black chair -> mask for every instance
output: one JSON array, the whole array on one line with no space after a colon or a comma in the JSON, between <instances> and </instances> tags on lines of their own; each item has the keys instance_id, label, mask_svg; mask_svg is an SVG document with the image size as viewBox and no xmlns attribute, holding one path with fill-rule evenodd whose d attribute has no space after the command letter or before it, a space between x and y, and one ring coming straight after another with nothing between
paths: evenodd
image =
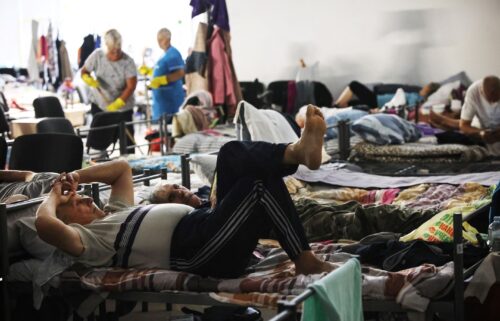
<instances>
[{"instance_id":1,"label":"black chair","mask_svg":"<svg viewBox=\"0 0 500 321\"><path fill-rule=\"evenodd\" d=\"M280 106L284 109L286 109L288 100L288 92L289 80L285 80L281 81L274 81L268 84L266 91L268 94L266 100L269 104L272 104Z\"/></svg>"},{"instance_id":2,"label":"black chair","mask_svg":"<svg viewBox=\"0 0 500 321\"><path fill-rule=\"evenodd\" d=\"M65 115L61 104L58 98L53 96L49 96L45 97L40 97L36 98L33 102L35 113L35 118L52 117L65 117Z\"/></svg>"},{"instance_id":3,"label":"black chair","mask_svg":"<svg viewBox=\"0 0 500 321\"><path fill-rule=\"evenodd\" d=\"M15 139L12 146L9 164L9 169L22 170L28 170L38 172L69 172L81 168L83 159L83 145L82 141L78 136L65 134L53 133L46 133L42 134L33 134L20 136Z\"/></svg>"},{"instance_id":4,"label":"black chair","mask_svg":"<svg viewBox=\"0 0 500 321\"><path fill-rule=\"evenodd\" d=\"M3 92L1 90L0 93L0 107L4 112L8 112L9 110L9 108L7 100Z\"/></svg>"},{"instance_id":5,"label":"black chair","mask_svg":"<svg viewBox=\"0 0 500 321\"><path fill-rule=\"evenodd\" d=\"M10 132L10 128L9 123L3 109L0 108L0 136L3 136L8 137Z\"/></svg>"},{"instance_id":6,"label":"black chair","mask_svg":"<svg viewBox=\"0 0 500 321\"><path fill-rule=\"evenodd\" d=\"M60 133L76 135L75 134L73 127L71 123L68 119L59 117L49 118L44 119L37 123L37 133Z\"/></svg>"},{"instance_id":7,"label":"black chair","mask_svg":"<svg viewBox=\"0 0 500 321\"><path fill-rule=\"evenodd\" d=\"M320 82L315 81L313 82L314 86L314 92L315 102L317 106L324 107L331 107L333 104L333 97L330 91L324 84Z\"/></svg>"},{"instance_id":8,"label":"black chair","mask_svg":"<svg viewBox=\"0 0 500 321\"><path fill-rule=\"evenodd\" d=\"M15 69L13 68L0 68L0 74L6 74L10 75L14 77L17 77L17 73Z\"/></svg>"},{"instance_id":9,"label":"black chair","mask_svg":"<svg viewBox=\"0 0 500 321\"><path fill-rule=\"evenodd\" d=\"M8 145L6 140L5 137L1 136L0 137L0 170L6 169L5 168L7 155Z\"/></svg>"},{"instance_id":10,"label":"black chair","mask_svg":"<svg viewBox=\"0 0 500 321\"><path fill-rule=\"evenodd\" d=\"M257 108L262 108L264 104L263 100L261 96L264 92L265 87L263 83L259 82L257 78L253 81L243 81L239 82L241 88L243 99Z\"/></svg>"},{"instance_id":11,"label":"black chair","mask_svg":"<svg viewBox=\"0 0 500 321\"><path fill-rule=\"evenodd\" d=\"M265 101L268 105L271 104L281 106L284 112L288 106L288 92L290 80L282 80L280 81L274 81L268 84L266 91L263 95L267 96ZM314 95L314 103L318 106L324 106L328 107L332 106L333 102L333 97L331 93L327 87L321 82L313 81ZM296 114L297 110L293 110L292 114ZM302 106L294 106L295 109Z\"/></svg>"},{"instance_id":12,"label":"black chair","mask_svg":"<svg viewBox=\"0 0 500 321\"><path fill-rule=\"evenodd\" d=\"M111 125L119 125L123 118L122 113L118 112L99 112L94 115L91 123L89 132L88 132L86 141L87 153L89 153L91 148L107 154L106 157L109 157L109 153L113 153L117 141L119 137L119 126L105 128ZM113 148L108 154L107 150L112 144Z\"/></svg>"}]
</instances>

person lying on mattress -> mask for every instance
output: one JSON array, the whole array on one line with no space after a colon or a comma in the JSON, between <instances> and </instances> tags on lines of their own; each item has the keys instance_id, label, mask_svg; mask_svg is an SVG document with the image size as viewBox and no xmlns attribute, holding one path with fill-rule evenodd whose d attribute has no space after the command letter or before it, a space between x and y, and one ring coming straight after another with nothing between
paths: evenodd
<instances>
[{"instance_id":1,"label":"person lying on mattress","mask_svg":"<svg viewBox=\"0 0 500 321\"><path fill-rule=\"evenodd\" d=\"M291 199L282 178L295 172L300 163L314 170L320 166L323 136L326 128L322 114L317 107L309 106L304 131L300 140L292 144L274 144L263 142L229 142L220 149L217 164L218 174L216 190L217 205L210 207L194 208L183 204L167 204L133 207L133 189L130 171L124 174L113 182L110 201L124 210L107 215L94 204L91 198L75 194L78 176L61 174L54 183L49 195L40 206L37 212L35 223L40 238L58 249L52 256L59 261L78 262L92 266L114 266L144 268L163 268L194 273L206 276L231 278L243 274L260 236L265 235L272 229L281 245L295 265L297 274L311 274L332 271L332 265L317 258L311 250Z\"/></svg>"},{"instance_id":2,"label":"person lying on mattress","mask_svg":"<svg viewBox=\"0 0 500 321\"><path fill-rule=\"evenodd\" d=\"M59 173L49 172L43 172L39 173L23 170L0 170L0 202L8 204L42 196L50 192L53 183L60 175ZM105 162L83 169L76 170L68 174L72 177L75 176L78 183L82 184L96 182L107 183L112 184L117 177L131 170L129 164L124 160L112 160L114 161Z\"/></svg>"}]
</instances>

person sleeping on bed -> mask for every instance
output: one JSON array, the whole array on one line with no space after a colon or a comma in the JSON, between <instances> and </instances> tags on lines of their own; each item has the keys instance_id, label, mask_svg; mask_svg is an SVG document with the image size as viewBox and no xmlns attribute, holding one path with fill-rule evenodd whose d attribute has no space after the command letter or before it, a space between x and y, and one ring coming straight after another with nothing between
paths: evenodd
<instances>
[{"instance_id":1,"label":"person sleeping on bed","mask_svg":"<svg viewBox=\"0 0 500 321\"><path fill-rule=\"evenodd\" d=\"M144 268L163 268L194 273L206 276L230 278L243 274L259 238L273 230L281 245L295 265L297 274L312 274L332 271L332 265L317 258L310 249L297 213L282 178L295 172L300 163L313 170L320 167L323 138L326 128L322 114L317 107L310 106L307 112L305 130L298 142L291 144L274 144L263 142L229 142L221 148L217 162L218 176L216 190L217 205L210 207L195 208L182 204L170 204L133 206L133 189L130 170L113 181L110 202L117 207L122 206L122 210L107 215L93 203L91 198L75 194L75 187L82 176L62 174L55 181L49 195L40 206L37 212L35 224L40 238L58 249L52 257L59 262L63 261L71 264L78 262L92 266L114 266ZM199 199L189 196L188 204L200 206Z\"/></svg>"}]
</instances>

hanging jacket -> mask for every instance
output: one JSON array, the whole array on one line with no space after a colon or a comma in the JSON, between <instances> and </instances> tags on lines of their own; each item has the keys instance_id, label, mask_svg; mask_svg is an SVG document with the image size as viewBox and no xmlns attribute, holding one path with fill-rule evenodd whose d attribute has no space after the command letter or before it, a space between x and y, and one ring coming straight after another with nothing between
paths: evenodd
<instances>
[{"instance_id":1,"label":"hanging jacket","mask_svg":"<svg viewBox=\"0 0 500 321\"><path fill-rule=\"evenodd\" d=\"M225 43L220 28L215 28L213 33L209 41L209 57L210 61L209 82L210 91L212 94L215 105L231 105L235 106L237 102L235 94L235 90L233 85L231 69L228 55L226 51Z\"/></svg>"},{"instance_id":2,"label":"hanging jacket","mask_svg":"<svg viewBox=\"0 0 500 321\"><path fill-rule=\"evenodd\" d=\"M94 36L90 34L84 38L84 40L82 46L80 47L78 61L78 68L82 68L86 60L95 49L95 45Z\"/></svg>"}]
</instances>

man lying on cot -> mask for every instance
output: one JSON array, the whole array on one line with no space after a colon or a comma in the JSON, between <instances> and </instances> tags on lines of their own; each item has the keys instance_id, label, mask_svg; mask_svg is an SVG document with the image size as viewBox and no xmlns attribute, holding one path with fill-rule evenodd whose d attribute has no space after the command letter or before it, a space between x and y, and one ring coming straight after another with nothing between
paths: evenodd
<instances>
[{"instance_id":1,"label":"man lying on cot","mask_svg":"<svg viewBox=\"0 0 500 321\"><path fill-rule=\"evenodd\" d=\"M38 209L35 225L41 239L59 249L58 256L64 253L72 263L79 262L93 266L151 267L164 268L217 277L237 277L243 273L260 236L266 235L273 229L281 245L295 264L297 274L311 274L331 271L333 267L328 263L318 259L311 251L292 201L281 177L294 173L300 163L314 170L320 166L323 136L326 128L323 116L316 107L310 106L307 113L305 129L300 140L292 144L274 144L262 142L229 142L220 149L217 163L218 175L216 191L217 204L213 207L193 208L183 204L167 204L132 207L133 191L131 172L125 173L113 182L110 200L116 207L123 206L123 210L108 215L93 204L92 198L75 194L75 187L84 170L78 175L61 174L54 183L49 195Z\"/></svg>"}]
</instances>

